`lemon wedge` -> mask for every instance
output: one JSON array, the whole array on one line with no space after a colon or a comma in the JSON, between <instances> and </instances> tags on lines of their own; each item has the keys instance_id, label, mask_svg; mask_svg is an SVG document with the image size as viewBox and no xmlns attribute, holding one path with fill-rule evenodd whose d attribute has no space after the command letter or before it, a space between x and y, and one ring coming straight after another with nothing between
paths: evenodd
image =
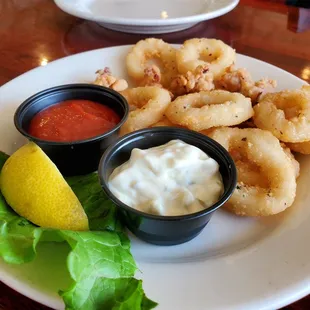
<instances>
[{"instance_id":1,"label":"lemon wedge","mask_svg":"<svg viewBox=\"0 0 310 310\"><path fill-rule=\"evenodd\" d=\"M27 219L38 226L66 230L74 230L79 231L88 230L88 219L80 202L55 165L43 151L34 142L30 142L16 151L6 162L0 174L0 185L1 191L7 202L19 215Z\"/></svg>"}]
</instances>

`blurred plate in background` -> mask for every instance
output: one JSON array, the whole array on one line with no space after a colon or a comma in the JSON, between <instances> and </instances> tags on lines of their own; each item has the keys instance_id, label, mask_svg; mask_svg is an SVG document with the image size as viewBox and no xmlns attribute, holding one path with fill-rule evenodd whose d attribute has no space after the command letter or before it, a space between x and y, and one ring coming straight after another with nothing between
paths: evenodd
<instances>
[{"instance_id":1,"label":"blurred plate in background","mask_svg":"<svg viewBox=\"0 0 310 310\"><path fill-rule=\"evenodd\" d=\"M151 34L175 32L189 28L200 22L218 17L227 13L237 6L239 0L148 0L54 0L57 6L66 13L88 20L94 21L106 28L122 32Z\"/></svg>"}]
</instances>

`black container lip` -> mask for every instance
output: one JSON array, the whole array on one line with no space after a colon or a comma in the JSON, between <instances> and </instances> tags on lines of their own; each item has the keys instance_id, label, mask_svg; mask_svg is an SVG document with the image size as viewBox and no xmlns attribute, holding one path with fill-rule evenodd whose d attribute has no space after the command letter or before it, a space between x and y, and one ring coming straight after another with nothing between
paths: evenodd
<instances>
[{"instance_id":1,"label":"black container lip","mask_svg":"<svg viewBox=\"0 0 310 310\"><path fill-rule=\"evenodd\" d=\"M127 101L121 94L117 92L112 89L106 87L93 84L81 83L76 83L72 84L66 84L60 85L45 89L31 96L24 101L17 109L14 115L14 124L17 130L24 136L33 141L43 144L47 144L55 146L76 145L95 142L103 139L116 131L124 124L127 119L129 112L129 106ZM121 101L124 107L124 115L118 124L110 130L100 135L95 136L87 139L74 141L63 142L59 142L40 139L34 136L30 135L27 131L23 129L20 123L21 115L28 106L32 103L38 100L49 96L52 94L66 90L84 89L86 90L95 90L107 93L112 96L116 97L120 101Z\"/></svg>"},{"instance_id":2,"label":"black container lip","mask_svg":"<svg viewBox=\"0 0 310 310\"><path fill-rule=\"evenodd\" d=\"M102 187L108 197L118 206L129 212L134 213L145 218L161 221L186 221L196 219L212 213L222 206L232 195L237 183L237 172L235 164L232 158L226 149L216 141L200 133L186 129L174 127L163 127L156 127L139 130L125 135L117 140L106 149L100 161L98 171L99 179ZM229 185L220 199L213 205L201 211L184 215L172 216L155 215L143 212L133 208L125 204L116 197L109 189L107 181L103 176L103 169L104 165L109 159L112 153L118 148L123 145L128 145L138 137L147 134L164 134L169 132L176 135L173 139L178 139L182 140L182 135L186 135L194 139L198 139L203 142L207 142L215 147L226 159L231 170L231 176ZM153 139L150 135L149 139Z\"/></svg>"}]
</instances>

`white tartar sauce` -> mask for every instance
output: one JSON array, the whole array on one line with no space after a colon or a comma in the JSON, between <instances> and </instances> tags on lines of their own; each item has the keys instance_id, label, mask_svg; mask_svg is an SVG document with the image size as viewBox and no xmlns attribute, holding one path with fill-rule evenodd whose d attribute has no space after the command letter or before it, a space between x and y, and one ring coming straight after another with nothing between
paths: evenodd
<instances>
[{"instance_id":1,"label":"white tartar sauce","mask_svg":"<svg viewBox=\"0 0 310 310\"><path fill-rule=\"evenodd\" d=\"M223 183L218 163L198 148L188 144L180 140L173 140L163 145L143 150L136 148L132 150L130 159L126 162L114 170L109 178L109 188L114 195L122 202L131 207L146 213L158 215L169 216L183 215L197 212L209 207L215 203L219 199L223 192Z\"/></svg>"}]
</instances>

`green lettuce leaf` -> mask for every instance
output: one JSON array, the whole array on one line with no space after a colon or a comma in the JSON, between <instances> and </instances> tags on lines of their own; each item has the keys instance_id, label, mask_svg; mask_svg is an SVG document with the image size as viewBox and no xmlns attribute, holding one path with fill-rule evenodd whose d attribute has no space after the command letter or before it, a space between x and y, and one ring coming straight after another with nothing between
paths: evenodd
<instances>
[{"instance_id":1,"label":"green lettuce leaf","mask_svg":"<svg viewBox=\"0 0 310 310\"><path fill-rule=\"evenodd\" d=\"M6 262L11 263L19 264L28 262L32 261L36 257L35 248L41 237L42 229L36 227L25 219L21 217L14 213L10 207L8 207L1 193L0 194L0 254Z\"/></svg>"},{"instance_id":2,"label":"green lettuce leaf","mask_svg":"<svg viewBox=\"0 0 310 310\"><path fill-rule=\"evenodd\" d=\"M5 154L6 153L0 151L0 170L1 172L2 168L6 161L9 157L9 155Z\"/></svg>"},{"instance_id":3,"label":"green lettuce leaf","mask_svg":"<svg viewBox=\"0 0 310 310\"><path fill-rule=\"evenodd\" d=\"M103 191L99 182L98 176L96 173L92 173L81 177L81 176L67 178L66 180L78 198L82 205L88 217L89 221L90 230L105 230L123 232L123 227L117 215L117 210L115 206L111 200L109 200Z\"/></svg>"},{"instance_id":4,"label":"green lettuce leaf","mask_svg":"<svg viewBox=\"0 0 310 310\"><path fill-rule=\"evenodd\" d=\"M68 260L69 273L73 278L75 282L73 286L68 290L60 293L68 309L85 309L89 310L106 309L151 309L157 305L146 297L142 288L142 281L133 278L136 268L134 261L129 251L129 244L128 240L113 232L99 232L96 236L94 232L80 234L80 233L65 231L63 236L73 249L69 255ZM124 245L121 240L126 240Z\"/></svg>"},{"instance_id":5,"label":"green lettuce leaf","mask_svg":"<svg viewBox=\"0 0 310 310\"><path fill-rule=\"evenodd\" d=\"M67 180L83 206L89 218L91 232L76 232L41 228L15 213L8 205L0 191L0 255L7 263L20 264L32 261L36 255L36 247L39 242L67 242L71 249L67 259L67 267L73 283L68 289L59 292L68 310L97 310L101 309L124 310L146 310L154 308L157 304L146 297L142 287L142 281L133 278L137 268L134 260L130 252L130 241L124 232L123 227L118 218L116 208L105 195L100 186L97 174L88 174L90 175L68 178ZM8 156L0 152L0 172Z\"/></svg>"},{"instance_id":6,"label":"green lettuce leaf","mask_svg":"<svg viewBox=\"0 0 310 310\"><path fill-rule=\"evenodd\" d=\"M79 305L80 298L76 298L73 294L67 295L68 293L62 295L68 306L67 309L73 310L74 309L87 309L91 310L104 309L110 309L117 310L115 309L126 310L139 309L146 310L154 308L157 304L145 297L142 286L142 281L132 278L106 279L100 279L96 280L88 297L83 305ZM93 301L97 301L95 305Z\"/></svg>"}]
</instances>

